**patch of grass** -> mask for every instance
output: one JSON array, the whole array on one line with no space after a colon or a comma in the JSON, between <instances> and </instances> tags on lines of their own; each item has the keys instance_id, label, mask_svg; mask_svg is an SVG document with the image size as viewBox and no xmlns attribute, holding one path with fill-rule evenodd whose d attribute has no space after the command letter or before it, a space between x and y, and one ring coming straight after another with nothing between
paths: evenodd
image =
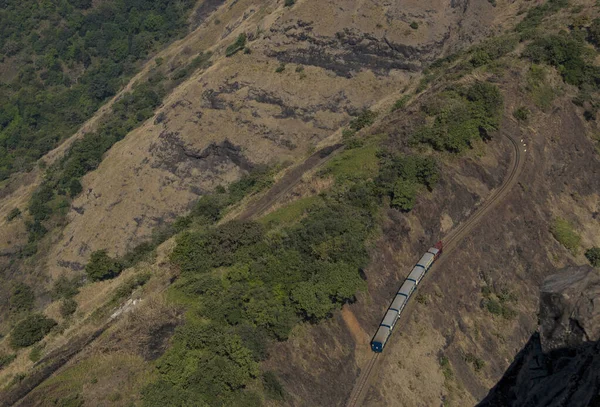
<instances>
[{"instance_id":1,"label":"patch of grass","mask_svg":"<svg viewBox=\"0 0 600 407\"><path fill-rule=\"evenodd\" d=\"M574 255L576 255L579 249L581 238L579 234L577 234L572 225L565 219L559 217L554 220L551 226L550 231L557 241L570 251Z\"/></svg>"},{"instance_id":2,"label":"patch of grass","mask_svg":"<svg viewBox=\"0 0 600 407\"><path fill-rule=\"evenodd\" d=\"M445 356L441 356L439 361L445 380L452 380L454 376L450 363L449 359Z\"/></svg>"},{"instance_id":3,"label":"patch of grass","mask_svg":"<svg viewBox=\"0 0 600 407\"><path fill-rule=\"evenodd\" d=\"M40 360L41 359L42 351L42 347L38 346L34 346L31 350L29 354L29 359L34 363Z\"/></svg>"},{"instance_id":4,"label":"patch of grass","mask_svg":"<svg viewBox=\"0 0 600 407\"><path fill-rule=\"evenodd\" d=\"M345 151L333 158L329 162L322 172L322 174L332 175L337 181L341 181L349 179L367 179L373 177L377 174L379 160L377 156L378 147L373 144L369 144L362 147Z\"/></svg>"},{"instance_id":5,"label":"patch of grass","mask_svg":"<svg viewBox=\"0 0 600 407\"><path fill-rule=\"evenodd\" d=\"M307 197L296 200L285 206L276 210L261 218L259 221L264 224L270 226L292 225L303 217L307 210L316 205L317 205L321 198L317 196L310 196L312 197Z\"/></svg>"},{"instance_id":6,"label":"patch of grass","mask_svg":"<svg viewBox=\"0 0 600 407\"><path fill-rule=\"evenodd\" d=\"M93 403L97 405L104 404L116 395L120 394L119 405L132 405L139 400L139 395L141 387L154 377L152 366L140 357L121 353L109 353L90 357L57 373L41 384L34 392L39 391L46 395L48 399L57 398L79 398L79 396L90 383L102 389L108 389Z\"/></svg>"},{"instance_id":7,"label":"patch of grass","mask_svg":"<svg viewBox=\"0 0 600 407\"><path fill-rule=\"evenodd\" d=\"M405 107L407 103L410 99L410 95L403 95L402 97L395 102L391 109L392 112Z\"/></svg>"}]
</instances>

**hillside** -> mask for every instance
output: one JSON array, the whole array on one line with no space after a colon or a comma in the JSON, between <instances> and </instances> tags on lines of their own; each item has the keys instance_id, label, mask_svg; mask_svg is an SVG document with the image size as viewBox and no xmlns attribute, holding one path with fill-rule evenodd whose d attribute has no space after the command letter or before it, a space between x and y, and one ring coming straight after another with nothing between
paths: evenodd
<instances>
[{"instance_id":1,"label":"hillside","mask_svg":"<svg viewBox=\"0 0 600 407\"><path fill-rule=\"evenodd\" d=\"M514 140L522 159L514 185L490 211L450 248L423 282L373 371L362 398L364 405L473 405L482 400L537 328L538 286L555 268L598 262L593 247L600 246L597 107L599 79L596 45L600 45L598 10L592 3L419 2L396 5L379 2L206 1L196 3L142 2L138 7L149 13L141 27L159 31L143 53L110 63L132 64L86 114L64 127L59 137L32 153L19 169L14 162L20 151L5 143L0 194L0 398L7 405L344 405L371 353L368 343L395 291L421 253L436 241L447 239L503 186L515 161ZM58 52L62 75L84 78L108 56L93 53L92 64L79 66ZM28 48L4 41L0 68L7 72L24 63ZM108 1L47 19L102 18L113 3ZM46 67L37 72L45 92L85 92L67 82L48 82ZM28 85L16 80L7 88L13 101ZM125 24L133 24L136 7L114 1L127 12ZM155 25L176 9L178 16L159 30ZM3 144L14 125L1 123ZM60 116L46 122L59 127Z\"/></svg>"}]
</instances>

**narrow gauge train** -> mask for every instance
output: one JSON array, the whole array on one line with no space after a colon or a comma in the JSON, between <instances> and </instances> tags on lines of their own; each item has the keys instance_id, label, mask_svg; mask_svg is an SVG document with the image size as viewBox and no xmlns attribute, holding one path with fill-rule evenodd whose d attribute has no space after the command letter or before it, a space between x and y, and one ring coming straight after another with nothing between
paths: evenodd
<instances>
[{"instance_id":1,"label":"narrow gauge train","mask_svg":"<svg viewBox=\"0 0 600 407\"><path fill-rule=\"evenodd\" d=\"M443 250L443 245L440 240L435 246L430 248L420 259L404 282L387 311L376 333L371 342L371 347L374 352L382 352L382 351L392 332L394 327L410 297L423 277L435 261L441 254Z\"/></svg>"}]
</instances>

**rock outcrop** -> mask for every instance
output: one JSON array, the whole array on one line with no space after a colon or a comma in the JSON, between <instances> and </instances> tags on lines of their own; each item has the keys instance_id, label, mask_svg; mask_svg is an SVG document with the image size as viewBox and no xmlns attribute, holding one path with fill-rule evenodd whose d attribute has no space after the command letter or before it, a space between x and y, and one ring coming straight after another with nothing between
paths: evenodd
<instances>
[{"instance_id":1,"label":"rock outcrop","mask_svg":"<svg viewBox=\"0 0 600 407\"><path fill-rule=\"evenodd\" d=\"M504 406L566 406L573 407L600 406L600 302L597 297L600 292L600 272L588 266L569 267L556 274L549 276L542 285L540 299L540 327L517 356L502 378L479 405L481 407Z\"/></svg>"}]
</instances>

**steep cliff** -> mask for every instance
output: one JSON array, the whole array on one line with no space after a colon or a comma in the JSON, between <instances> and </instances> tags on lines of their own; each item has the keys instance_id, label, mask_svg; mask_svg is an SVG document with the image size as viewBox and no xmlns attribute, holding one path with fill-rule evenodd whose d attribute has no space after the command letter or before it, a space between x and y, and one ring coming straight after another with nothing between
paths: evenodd
<instances>
[{"instance_id":1,"label":"steep cliff","mask_svg":"<svg viewBox=\"0 0 600 407\"><path fill-rule=\"evenodd\" d=\"M559 406L580 407L600 405L600 304L597 297L600 292L600 275L599 270L584 266L565 268L545 280L540 291L540 321L539 332L534 333L525 346L518 354L499 382L478 406L482 407L509 406Z\"/></svg>"}]
</instances>

